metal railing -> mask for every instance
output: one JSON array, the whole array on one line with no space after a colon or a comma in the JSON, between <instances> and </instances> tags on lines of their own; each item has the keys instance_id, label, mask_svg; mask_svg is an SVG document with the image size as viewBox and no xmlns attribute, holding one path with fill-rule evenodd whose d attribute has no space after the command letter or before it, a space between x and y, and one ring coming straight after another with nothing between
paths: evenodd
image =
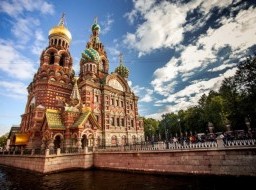
<instances>
[{"instance_id":1,"label":"metal railing","mask_svg":"<svg viewBox=\"0 0 256 190\"><path fill-rule=\"evenodd\" d=\"M121 145L109 146L89 147L81 148L73 147L58 149L24 149L4 151L0 152L0 156L3 155L28 155L26 156L33 155L55 155L76 154L92 152L110 152L133 151L169 151L174 150L191 149L191 150L195 149L228 148L237 147L235 148L244 147L256 147L256 139L231 140L221 139L216 139L215 141L197 142L191 143L183 141L179 142L143 142L139 144L133 144Z\"/></svg>"}]
</instances>

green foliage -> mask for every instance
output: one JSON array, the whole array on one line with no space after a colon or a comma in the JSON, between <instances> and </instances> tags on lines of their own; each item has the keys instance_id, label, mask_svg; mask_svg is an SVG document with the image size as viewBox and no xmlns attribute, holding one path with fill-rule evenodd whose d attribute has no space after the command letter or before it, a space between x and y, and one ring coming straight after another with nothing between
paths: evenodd
<instances>
[{"instance_id":1,"label":"green foliage","mask_svg":"<svg viewBox=\"0 0 256 190\"><path fill-rule=\"evenodd\" d=\"M156 137L158 136L159 130L159 121L156 120L152 118L143 118L144 124L144 129L146 141L148 138L148 140L152 140L150 139L154 136L153 135Z\"/></svg>"},{"instance_id":2,"label":"green foliage","mask_svg":"<svg viewBox=\"0 0 256 190\"><path fill-rule=\"evenodd\" d=\"M5 145L7 140L7 136L5 135L4 135L0 137L0 147L4 147L4 145Z\"/></svg>"}]
</instances>

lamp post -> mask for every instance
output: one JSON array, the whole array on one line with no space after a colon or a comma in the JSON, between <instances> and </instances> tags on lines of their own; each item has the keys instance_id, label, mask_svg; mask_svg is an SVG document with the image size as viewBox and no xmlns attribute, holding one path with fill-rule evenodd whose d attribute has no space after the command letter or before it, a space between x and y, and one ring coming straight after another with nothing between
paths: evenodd
<instances>
[{"instance_id":1,"label":"lamp post","mask_svg":"<svg viewBox=\"0 0 256 190\"><path fill-rule=\"evenodd\" d=\"M246 116L245 121L245 123L248 131L252 130L251 129L250 126L250 122L248 118Z\"/></svg>"},{"instance_id":2,"label":"lamp post","mask_svg":"<svg viewBox=\"0 0 256 190\"><path fill-rule=\"evenodd\" d=\"M181 138L181 129L180 122L180 118L177 119L179 128L180 136Z\"/></svg>"}]
</instances>

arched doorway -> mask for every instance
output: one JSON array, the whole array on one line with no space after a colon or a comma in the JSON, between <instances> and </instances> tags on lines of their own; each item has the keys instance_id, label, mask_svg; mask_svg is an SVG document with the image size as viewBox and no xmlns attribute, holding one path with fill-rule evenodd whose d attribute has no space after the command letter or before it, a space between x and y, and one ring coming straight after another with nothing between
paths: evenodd
<instances>
[{"instance_id":1,"label":"arched doorway","mask_svg":"<svg viewBox=\"0 0 256 190\"><path fill-rule=\"evenodd\" d=\"M57 135L54 140L54 147L55 149L60 148L61 148L61 136L59 135Z\"/></svg>"},{"instance_id":2,"label":"arched doorway","mask_svg":"<svg viewBox=\"0 0 256 190\"><path fill-rule=\"evenodd\" d=\"M88 146L88 140L86 135L84 134L82 137L81 141L82 145L82 147L83 149Z\"/></svg>"}]
</instances>

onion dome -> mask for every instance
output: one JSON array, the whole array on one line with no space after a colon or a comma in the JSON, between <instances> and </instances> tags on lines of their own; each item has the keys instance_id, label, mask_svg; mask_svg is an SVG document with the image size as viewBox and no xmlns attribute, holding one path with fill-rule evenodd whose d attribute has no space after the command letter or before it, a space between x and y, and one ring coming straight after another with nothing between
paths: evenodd
<instances>
[{"instance_id":1,"label":"onion dome","mask_svg":"<svg viewBox=\"0 0 256 190\"><path fill-rule=\"evenodd\" d=\"M53 27L54 28L50 29L49 33L49 37L55 35L59 35L64 37L68 39L69 43L71 41L72 37L70 32L64 25L64 14L63 14L60 21L58 25Z\"/></svg>"},{"instance_id":2,"label":"onion dome","mask_svg":"<svg viewBox=\"0 0 256 190\"><path fill-rule=\"evenodd\" d=\"M82 54L83 59L85 59L87 61L98 63L100 60L100 56L98 52L94 49L90 47L86 49Z\"/></svg>"},{"instance_id":3,"label":"onion dome","mask_svg":"<svg viewBox=\"0 0 256 190\"><path fill-rule=\"evenodd\" d=\"M120 64L115 70L116 74L117 73L124 78L128 78L129 74L129 72L128 68L124 66L123 61L122 54L120 54Z\"/></svg>"},{"instance_id":4,"label":"onion dome","mask_svg":"<svg viewBox=\"0 0 256 190\"><path fill-rule=\"evenodd\" d=\"M91 28L92 32L96 30L100 31L100 26L97 22L97 16L94 20L94 23Z\"/></svg>"}]
</instances>

